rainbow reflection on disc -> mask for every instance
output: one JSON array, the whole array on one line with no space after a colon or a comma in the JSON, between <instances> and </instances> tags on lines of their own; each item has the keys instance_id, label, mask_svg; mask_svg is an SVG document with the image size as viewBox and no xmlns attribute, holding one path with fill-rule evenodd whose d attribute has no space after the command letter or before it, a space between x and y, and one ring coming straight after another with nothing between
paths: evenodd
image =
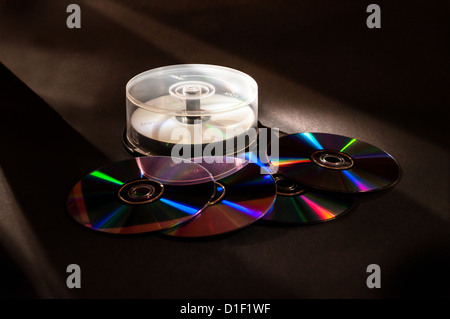
<instances>
[{"instance_id":1,"label":"rainbow reflection on disc","mask_svg":"<svg viewBox=\"0 0 450 319\"><path fill-rule=\"evenodd\" d=\"M362 193L376 191L388 188L394 185L400 179L400 167L392 156L380 149L370 144L345 136L323 133L300 133L283 136L279 140L279 157L268 156L272 167L279 173L305 186L327 191L345 193Z\"/></svg>"},{"instance_id":2,"label":"rainbow reflection on disc","mask_svg":"<svg viewBox=\"0 0 450 319\"><path fill-rule=\"evenodd\" d=\"M300 224L306 225L329 221L333 220L338 217L347 212L353 207L356 201L354 197L339 197L335 195L327 194L308 190L293 181L288 179L283 176L278 174L273 174L277 187L277 196L272 210L262 217L265 220L283 223Z\"/></svg>"},{"instance_id":3,"label":"rainbow reflection on disc","mask_svg":"<svg viewBox=\"0 0 450 319\"><path fill-rule=\"evenodd\" d=\"M174 163L171 157L155 156L148 156L126 160L97 169L80 180L70 191L67 201L67 208L70 215L79 223L91 229L102 232L118 234L134 234L154 231L172 227L193 218L205 208L213 195L215 185L210 173L201 166L191 162Z\"/></svg>"},{"instance_id":4,"label":"rainbow reflection on disc","mask_svg":"<svg viewBox=\"0 0 450 319\"><path fill-rule=\"evenodd\" d=\"M216 186L216 192L208 207L193 219L183 224L163 231L164 234L181 237L202 237L223 234L237 230L247 226L253 223L265 215L269 211L273 204L276 197L276 187L273 179L270 174L262 173L262 168L256 164L247 161L243 159L228 157L218 157L213 161L204 160L200 164L210 171L215 180Z\"/></svg>"}]
</instances>

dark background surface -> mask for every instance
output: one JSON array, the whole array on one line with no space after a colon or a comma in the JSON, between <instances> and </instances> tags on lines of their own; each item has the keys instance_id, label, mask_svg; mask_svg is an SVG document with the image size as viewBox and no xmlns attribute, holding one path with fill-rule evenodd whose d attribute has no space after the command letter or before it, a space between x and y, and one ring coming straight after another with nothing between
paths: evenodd
<instances>
[{"instance_id":1,"label":"dark background surface","mask_svg":"<svg viewBox=\"0 0 450 319\"><path fill-rule=\"evenodd\" d=\"M0 3L0 147L0 297L76 298L450 298L449 169L448 132L448 29L449 3L444 1L380 1L382 29L366 28L366 1L180 1L77 1L81 8L81 29L68 29L66 7L74 1L6 1ZM223 65L240 70L254 77L259 86L259 119L262 124L289 132L327 132L355 137L384 149L399 161L404 177L393 189L376 197L362 200L357 208L333 222L305 227L275 227L260 223L226 236L198 241L175 240L155 234L120 237L90 231L71 220L65 211L65 200L70 189L80 178L100 166L130 157L122 147L121 136L125 123L125 85L132 76L149 69L179 63L205 63ZM82 289L69 290L66 286L66 266L73 263L80 265L82 272ZM374 263L381 266L381 289L368 289L366 267Z\"/></svg>"}]
</instances>

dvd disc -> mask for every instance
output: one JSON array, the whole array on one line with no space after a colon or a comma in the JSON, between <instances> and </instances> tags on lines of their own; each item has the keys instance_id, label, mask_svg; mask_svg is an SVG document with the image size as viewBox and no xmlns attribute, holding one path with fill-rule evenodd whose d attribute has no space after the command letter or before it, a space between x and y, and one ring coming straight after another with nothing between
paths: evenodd
<instances>
[{"instance_id":1,"label":"dvd disc","mask_svg":"<svg viewBox=\"0 0 450 319\"><path fill-rule=\"evenodd\" d=\"M283 136L279 140L279 157L268 156L272 167L277 168L277 172L303 185L327 191L346 193L365 193L385 189L394 185L400 177L400 168L394 158L379 148L353 138L338 135L323 133L300 133Z\"/></svg>"},{"instance_id":2,"label":"dvd disc","mask_svg":"<svg viewBox=\"0 0 450 319\"><path fill-rule=\"evenodd\" d=\"M259 219L271 208L276 197L276 187L273 179L270 174L262 174L260 166L242 159L227 157L217 157L214 161L210 160L205 160L200 164L210 171L215 180L216 184L216 192L208 207L193 219L186 223L163 231L164 234L181 237L201 237L222 234L237 230L247 226Z\"/></svg>"},{"instance_id":3,"label":"dvd disc","mask_svg":"<svg viewBox=\"0 0 450 319\"><path fill-rule=\"evenodd\" d=\"M215 185L210 173L200 165L190 162L174 163L171 157L153 156L147 156L123 161L103 167L90 173L79 181L71 190L67 200L67 208L70 215L79 223L91 229L103 232L118 234L134 234L154 231L169 228L193 218L207 206L214 193Z\"/></svg>"},{"instance_id":4,"label":"dvd disc","mask_svg":"<svg viewBox=\"0 0 450 319\"><path fill-rule=\"evenodd\" d=\"M262 219L272 221L283 223L299 224L303 225L319 223L333 220L338 217L347 212L353 207L356 201L355 198L348 198L340 197L318 192L307 190L301 185L278 174L274 174L273 177L276 183L277 189L277 196L272 210L265 214Z\"/></svg>"}]
</instances>

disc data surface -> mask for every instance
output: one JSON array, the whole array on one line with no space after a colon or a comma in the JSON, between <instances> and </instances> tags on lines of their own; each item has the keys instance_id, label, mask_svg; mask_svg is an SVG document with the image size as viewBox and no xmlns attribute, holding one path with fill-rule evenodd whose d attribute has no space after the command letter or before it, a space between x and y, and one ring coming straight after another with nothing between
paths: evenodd
<instances>
[{"instance_id":1,"label":"disc data surface","mask_svg":"<svg viewBox=\"0 0 450 319\"><path fill-rule=\"evenodd\" d=\"M201 166L191 162L174 163L170 157L150 156L127 160L106 166L92 172L79 181L72 189L67 200L68 213L78 222L91 229L103 232L119 234L136 234L169 228L193 218L205 208L213 195L215 185L210 173Z\"/></svg>"},{"instance_id":2,"label":"disc data surface","mask_svg":"<svg viewBox=\"0 0 450 319\"><path fill-rule=\"evenodd\" d=\"M299 133L284 136L279 139L279 158L269 158L271 165L278 168L277 172L301 184L326 191L349 193L359 193L375 191L387 188L395 184L400 176L400 169L397 163L389 154L374 146L350 137L324 133Z\"/></svg>"},{"instance_id":3,"label":"disc data surface","mask_svg":"<svg viewBox=\"0 0 450 319\"><path fill-rule=\"evenodd\" d=\"M298 184L276 173L274 177L277 187L277 196L272 210L262 217L265 220L284 223L301 224L313 224L333 220L351 209L355 202L355 198L343 198L313 191L307 190Z\"/></svg>"},{"instance_id":4,"label":"disc data surface","mask_svg":"<svg viewBox=\"0 0 450 319\"><path fill-rule=\"evenodd\" d=\"M262 174L260 166L242 159L228 157L226 158L221 157L220 160L210 160L199 163L206 168L213 176L216 182L216 192L208 207L195 218L184 224L168 229L162 232L168 235L183 237L201 237L222 234L242 228L251 224L263 216L271 208L276 197L276 187L273 179L270 174Z\"/></svg>"}]
</instances>

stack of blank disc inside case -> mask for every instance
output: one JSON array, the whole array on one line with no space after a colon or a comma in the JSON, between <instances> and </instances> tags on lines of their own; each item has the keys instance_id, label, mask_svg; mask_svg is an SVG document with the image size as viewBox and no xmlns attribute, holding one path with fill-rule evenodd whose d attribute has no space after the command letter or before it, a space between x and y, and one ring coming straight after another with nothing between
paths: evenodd
<instances>
[{"instance_id":1,"label":"stack of blank disc inside case","mask_svg":"<svg viewBox=\"0 0 450 319\"><path fill-rule=\"evenodd\" d=\"M206 153L213 156L232 155L245 150L256 143L257 135L258 89L255 80L245 73L229 68L211 65L186 64L163 67L144 72L131 79L126 86L127 109L127 124L124 136L124 144L134 155L155 155L191 157L197 157Z\"/></svg>"}]
</instances>

